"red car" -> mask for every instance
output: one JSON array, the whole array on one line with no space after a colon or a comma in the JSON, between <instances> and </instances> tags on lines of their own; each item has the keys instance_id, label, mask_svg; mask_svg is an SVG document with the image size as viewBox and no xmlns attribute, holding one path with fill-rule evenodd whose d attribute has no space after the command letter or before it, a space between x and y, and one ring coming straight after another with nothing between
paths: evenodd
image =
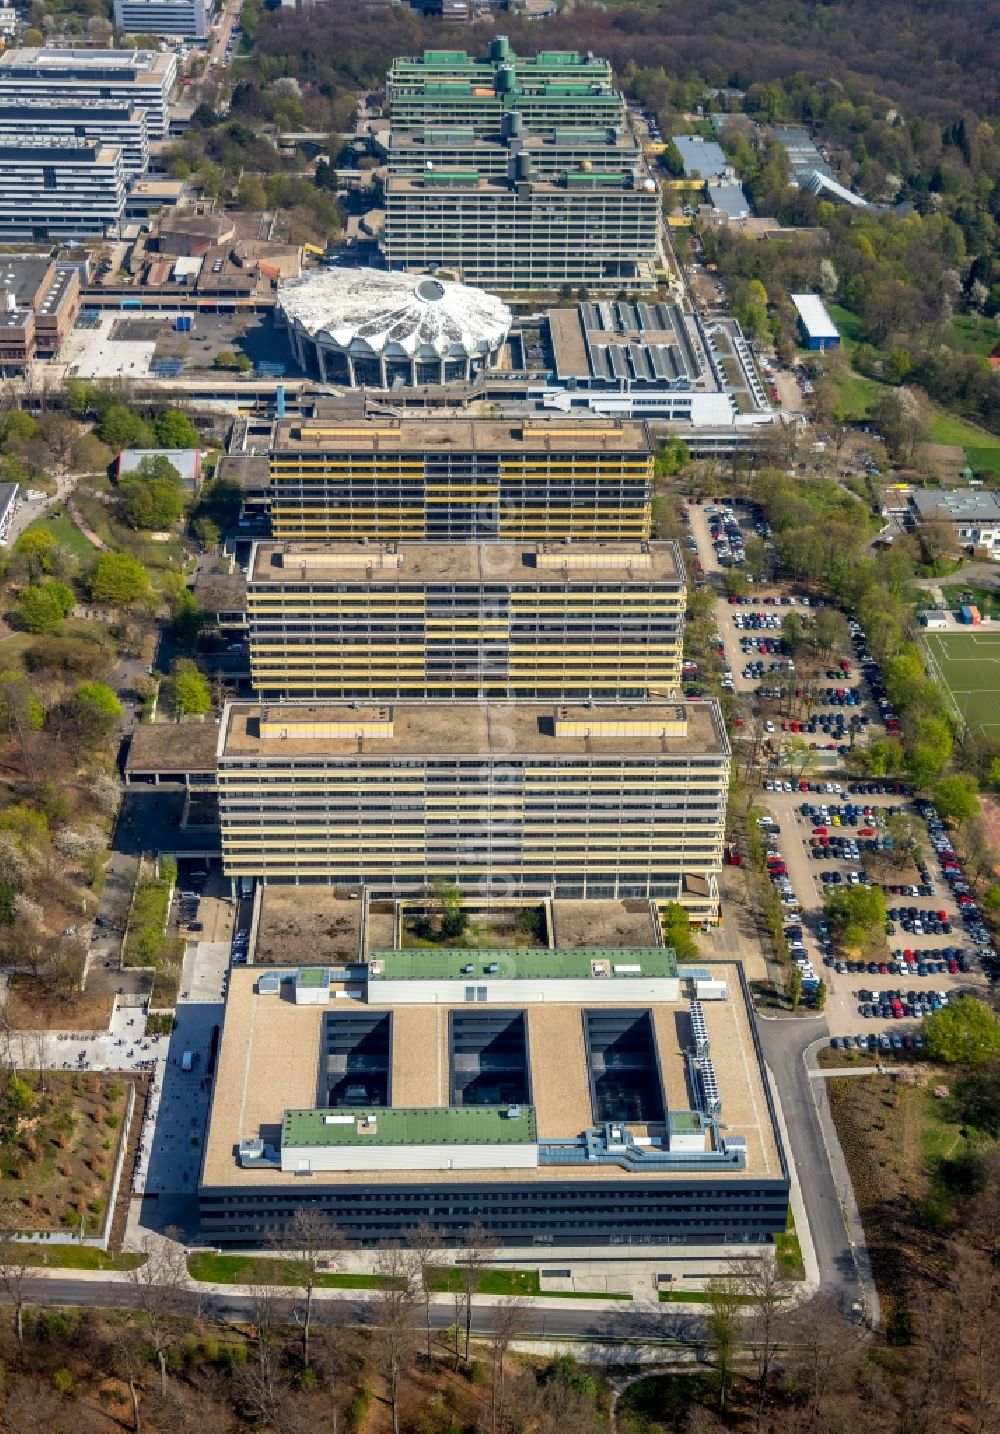
<instances>
[{"instance_id":1,"label":"red car","mask_svg":"<svg viewBox=\"0 0 1000 1434\"><path fill-rule=\"evenodd\" d=\"M815 835L819 835L823 836L827 835L827 828L824 824L824 826L818 826L813 829Z\"/></svg>"},{"instance_id":2,"label":"red car","mask_svg":"<svg viewBox=\"0 0 1000 1434\"><path fill-rule=\"evenodd\" d=\"M866 827L858 829L858 834L861 837L870 838L875 836L875 829L870 827Z\"/></svg>"}]
</instances>

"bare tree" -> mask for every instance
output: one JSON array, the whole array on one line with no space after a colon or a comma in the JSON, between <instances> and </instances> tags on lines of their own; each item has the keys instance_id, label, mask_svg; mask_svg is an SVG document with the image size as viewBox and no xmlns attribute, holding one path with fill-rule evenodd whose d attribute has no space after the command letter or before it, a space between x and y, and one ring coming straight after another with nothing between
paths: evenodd
<instances>
[{"instance_id":1,"label":"bare tree","mask_svg":"<svg viewBox=\"0 0 1000 1434\"><path fill-rule=\"evenodd\" d=\"M734 1281L718 1275L707 1282L705 1288L708 1311L707 1324L708 1344L719 1379L719 1408L725 1410L730 1378L735 1368L738 1352L741 1303L739 1290L733 1287Z\"/></svg>"},{"instance_id":2,"label":"bare tree","mask_svg":"<svg viewBox=\"0 0 1000 1434\"><path fill-rule=\"evenodd\" d=\"M457 1266L460 1270L463 1301L464 1343L464 1358L468 1360L470 1347L474 1297L478 1292L484 1270L492 1260L495 1250L494 1243L489 1232L480 1223L474 1223L467 1228L464 1240L464 1249Z\"/></svg>"},{"instance_id":3,"label":"bare tree","mask_svg":"<svg viewBox=\"0 0 1000 1434\"><path fill-rule=\"evenodd\" d=\"M128 1387L132 1405L134 1434L141 1434L141 1414L138 1387L139 1376L144 1360L143 1340L139 1332L129 1318L115 1330L114 1343L115 1362Z\"/></svg>"},{"instance_id":4,"label":"bare tree","mask_svg":"<svg viewBox=\"0 0 1000 1434\"><path fill-rule=\"evenodd\" d=\"M383 1245L378 1250L375 1262L375 1272L381 1280L372 1303L373 1322L380 1333L382 1361L389 1389L393 1434L399 1434L399 1399L402 1376L412 1353L414 1334L414 1317L418 1298L415 1263L412 1253L397 1246Z\"/></svg>"},{"instance_id":5,"label":"bare tree","mask_svg":"<svg viewBox=\"0 0 1000 1434\"><path fill-rule=\"evenodd\" d=\"M436 1260L440 1256L441 1240L436 1230L428 1222L420 1222L416 1227L405 1233L404 1240L412 1252L421 1288L424 1306L426 1337L426 1356L429 1363L432 1359L431 1303L433 1274L437 1267Z\"/></svg>"},{"instance_id":6,"label":"bare tree","mask_svg":"<svg viewBox=\"0 0 1000 1434\"><path fill-rule=\"evenodd\" d=\"M19 1346L23 1346L24 1339L23 1324L23 1311L27 1302L26 1285L29 1274L29 1267L25 1259L23 1248L19 1246L12 1231L0 1231L0 1286L13 1306L16 1335Z\"/></svg>"},{"instance_id":7,"label":"bare tree","mask_svg":"<svg viewBox=\"0 0 1000 1434\"><path fill-rule=\"evenodd\" d=\"M314 1292L322 1272L329 1267L331 1255L344 1249L346 1243L343 1235L323 1211L314 1207L300 1207L294 1213L279 1243L281 1248L295 1257L293 1282L305 1291L305 1311L301 1323L303 1344L302 1355L304 1368L310 1365L310 1339Z\"/></svg>"},{"instance_id":8,"label":"bare tree","mask_svg":"<svg viewBox=\"0 0 1000 1434\"><path fill-rule=\"evenodd\" d=\"M287 1319L288 1294L273 1282L273 1261L260 1261L252 1271L248 1284L253 1309L256 1359L242 1371L241 1388L247 1412L254 1420L267 1427L273 1425L285 1387L280 1375L280 1351L275 1338L275 1329Z\"/></svg>"},{"instance_id":9,"label":"bare tree","mask_svg":"<svg viewBox=\"0 0 1000 1434\"><path fill-rule=\"evenodd\" d=\"M167 1385L167 1353L172 1333L172 1321L180 1311L181 1297L187 1278L185 1251L179 1240L180 1231L168 1227L163 1236L143 1242L144 1262L129 1271L127 1277L137 1293L137 1306L145 1318L146 1328L160 1367L160 1393L165 1397Z\"/></svg>"},{"instance_id":10,"label":"bare tree","mask_svg":"<svg viewBox=\"0 0 1000 1434\"><path fill-rule=\"evenodd\" d=\"M787 1330L786 1308L791 1288L778 1269L776 1261L771 1252L754 1254L747 1252L729 1260L731 1283L739 1294L743 1308L743 1337L754 1363L757 1379L757 1424L762 1420L768 1385L775 1361Z\"/></svg>"},{"instance_id":11,"label":"bare tree","mask_svg":"<svg viewBox=\"0 0 1000 1434\"><path fill-rule=\"evenodd\" d=\"M348 1306L341 1300L328 1300L320 1303L316 1312L317 1337L314 1358L316 1366L323 1378L330 1395L328 1409L329 1434L338 1434L342 1399L351 1386L358 1369L358 1353L350 1332L351 1314Z\"/></svg>"},{"instance_id":12,"label":"bare tree","mask_svg":"<svg viewBox=\"0 0 1000 1434\"><path fill-rule=\"evenodd\" d=\"M523 1318L524 1302L516 1298L503 1300L493 1307L490 1318L490 1339L492 1366L491 1434L503 1434L507 1424L506 1385L506 1357L511 1342L515 1336Z\"/></svg>"}]
</instances>

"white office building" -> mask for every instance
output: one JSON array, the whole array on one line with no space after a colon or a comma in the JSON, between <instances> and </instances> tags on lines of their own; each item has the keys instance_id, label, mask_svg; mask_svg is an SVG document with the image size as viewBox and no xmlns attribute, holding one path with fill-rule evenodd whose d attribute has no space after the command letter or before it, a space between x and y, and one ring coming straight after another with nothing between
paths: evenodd
<instances>
[{"instance_id":1,"label":"white office building","mask_svg":"<svg viewBox=\"0 0 1000 1434\"><path fill-rule=\"evenodd\" d=\"M149 140L166 138L169 126L169 101L177 76L177 59L175 53L146 50L82 50L33 47L14 49L0 55L0 102L75 102L92 100L125 102L146 110Z\"/></svg>"},{"instance_id":2,"label":"white office building","mask_svg":"<svg viewBox=\"0 0 1000 1434\"><path fill-rule=\"evenodd\" d=\"M137 178L147 171L149 159L147 115L145 110L127 101L98 100L33 102L0 100L0 144L17 145L27 137L57 145L82 139L92 140L121 149L123 166L127 180Z\"/></svg>"},{"instance_id":3,"label":"white office building","mask_svg":"<svg viewBox=\"0 0 1000 1434\"><path fill-rule=\"evenodd\" d=\"M159 0L114 0L114 26L128 34L139 35L143 34L187 37L201 39L206 37L211 15L211 0Z\"/></svg>"},{"instance_id":4,"label":"white office building","mask_svg":"<svg viewBox=\"0 0 1000 1434\"><path fill-rule=\"evenodd\" d=\"M28 239L42 241L50 237L76 239L117 233L125 208L126 182L121 149L85 139L56 143L0 140L0 242Z\"/></svg>"}]
</instances>

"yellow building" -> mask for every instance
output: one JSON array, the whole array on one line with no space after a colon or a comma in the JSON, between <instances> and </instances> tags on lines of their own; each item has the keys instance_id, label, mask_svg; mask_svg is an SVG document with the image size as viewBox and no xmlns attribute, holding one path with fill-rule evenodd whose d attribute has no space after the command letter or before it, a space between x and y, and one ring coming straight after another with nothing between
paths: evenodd
<instances>
[{"instance_id":1,"label":"yellow building","mask_svg":"<svg viewBox=\"0 0 1000 1434\"><path fill-rule=\"evenodd\" d=\"M422 894L437 877L459 884L469 899L550 894L561 898L684 900L694 890L699 913L716 904L731 754L717 704L658 703L560 706L507 703L456 705L415 702L384 706L228 705L219 735L217 772L224 871L232 879L249 875L269 881L333 883L388 897Z\"/></svg>"},{"instance_id":2,"label":"yellow building","mask_svg":"<svg viewBox=\"0 0 1000 1434\"><path fill-rule=\"evenodd\" d=\"M672 542L580 544L404 543L255 544L247 578L247 621L253 687L263 699L391 700L399 698L626 699L669 696L680 686L686 581L678 547Z\"/></svg>"},{"instance_id":3,"label":"yellow building","mask_svg":"<svg viewBox=\"0 0 1000 1434\"><path fill-rule=\"evenodd\" d=\"M508 421L417 415L358 419L354 422L293 419L277 423L270 455L271 527L276 541L329 540L531 541L558 538L581 540L641 540L650 537L650 505L653 462L651 441L645 423L630 420L526 418Z\"/></svg>"}]
</instances>

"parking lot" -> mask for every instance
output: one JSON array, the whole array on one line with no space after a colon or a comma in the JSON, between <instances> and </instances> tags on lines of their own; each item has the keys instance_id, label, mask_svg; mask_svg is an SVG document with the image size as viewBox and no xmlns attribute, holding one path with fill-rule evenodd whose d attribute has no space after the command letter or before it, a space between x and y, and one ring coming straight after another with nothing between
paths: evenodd
<instances>
[{"instance_id":1,"label":"parking lot","mask_svg":"<svg viewBox=\"0 0 1000 1434\"><path fill-rule=\"evenodd\" d=\"M892 919L882 950L873 950L868 960L847 962L831 943L823 926L824 890L862 880L871 842L885 835L884 823L895 810L917 815L922 830L926 824L906 793L850 791L859 783L810 783L815 786L842 786L842 792L768 791L763 797L777 827L762 828L772 833L768 843L779 856L797 905L787 907L787 931L794 943L794 950L827 985L826 1016L832 1037L912 1035L921 1016L959 992L985 990L988 946L976 943L975 912L963 917L956 885L932 844L936 828L921 836L923 871L884 877L886 905ZM870 809L848 819L842 813L848 803ZM813 854L817 849L837 854L817 860ZM954 879L956 859L945 852ZM828 812L803 812L807 804ZM905 892L890 889L905 885Z\"/></svg>"}]
</instances>

